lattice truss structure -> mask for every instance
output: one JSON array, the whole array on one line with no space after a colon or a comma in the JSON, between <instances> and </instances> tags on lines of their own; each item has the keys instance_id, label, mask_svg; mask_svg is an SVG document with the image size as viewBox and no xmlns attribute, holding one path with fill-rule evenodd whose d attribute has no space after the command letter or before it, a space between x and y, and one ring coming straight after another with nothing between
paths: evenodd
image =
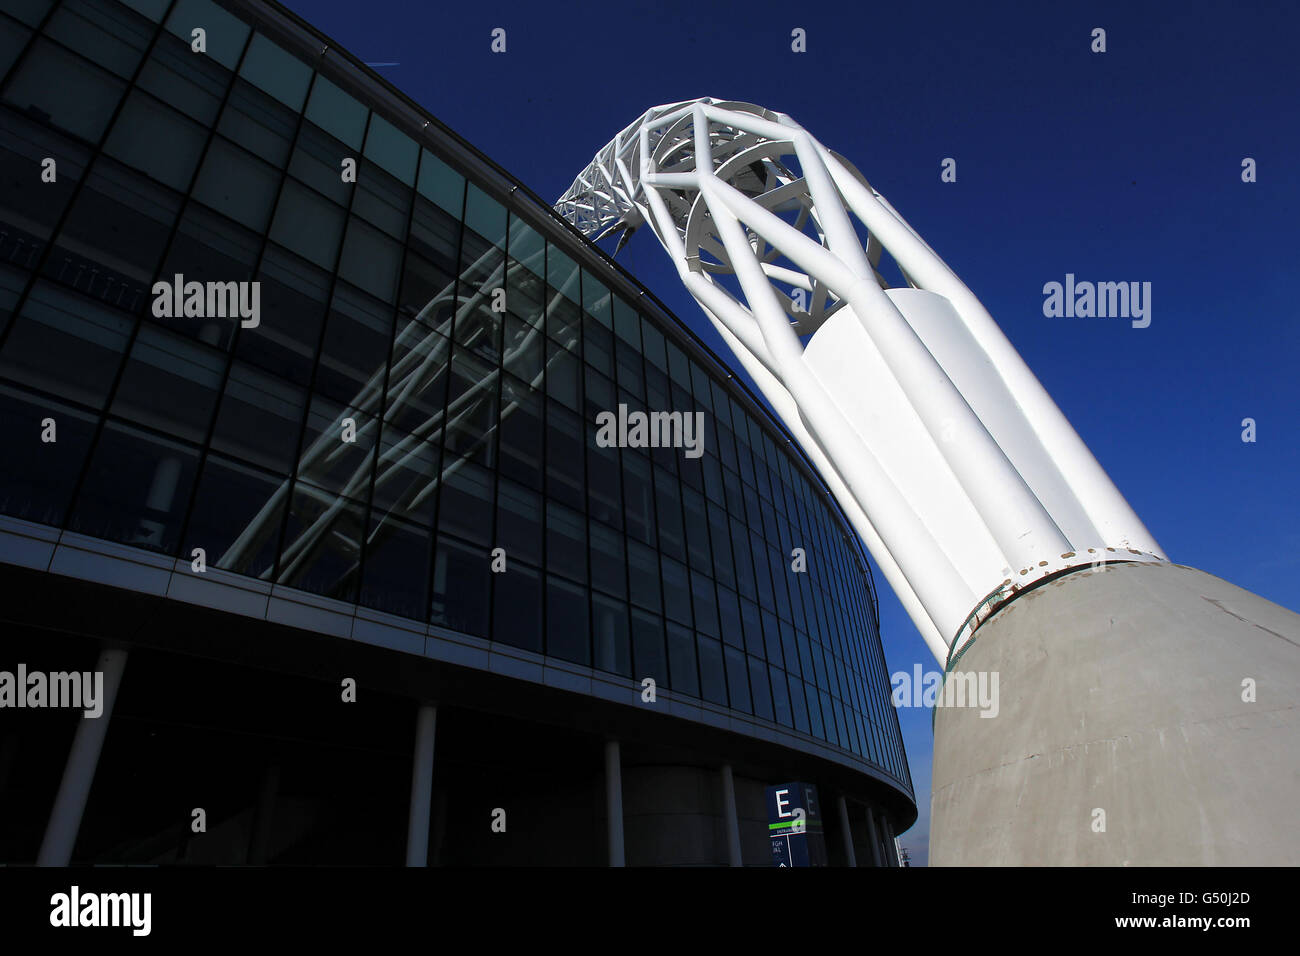
<instances>
[{"instance_id":1,"label":"lattice truss structure","mask_svg":"<svg viewBox=\"0 0 1300 956\"><path fill-rule=\"evenodd\" d=\"M1067 568L1116 560L1165 561L1161 549L977 298L851 164L831 151L789 117L751 104L703 98L651 108L602 149L555 206L560 214L589 237L631 232L647 222L675 265L680 278L823 476L938 660L947 659L994 609L1021 589ZM892 289L881 272L886 252L903 279Z\"/></svg>"}]
</instances>

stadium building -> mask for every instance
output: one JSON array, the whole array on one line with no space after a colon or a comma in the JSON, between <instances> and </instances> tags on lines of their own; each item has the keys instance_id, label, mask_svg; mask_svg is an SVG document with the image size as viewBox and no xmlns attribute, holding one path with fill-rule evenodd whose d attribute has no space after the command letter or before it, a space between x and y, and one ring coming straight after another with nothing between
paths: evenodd
<instances>
[{"instance_id":1,"label":"stadium building","mask_svg":"<svg viewBox=\"0 0 1300 956\"><path fill-rule=\"evenodd\" d=\"M238 0L8 0L0 12L0 770L0 863L772 865L765 787L798 780L816 785L830 864L898 865L893 842L917 811L883 657L872 577L857 539L797 445L715 355L645 289L516 180L301 19L273 3ZM53 692L56 684L94 698L95 718ZM597 425L614 415L618 442Z\"/></svg>"}]
</instances>

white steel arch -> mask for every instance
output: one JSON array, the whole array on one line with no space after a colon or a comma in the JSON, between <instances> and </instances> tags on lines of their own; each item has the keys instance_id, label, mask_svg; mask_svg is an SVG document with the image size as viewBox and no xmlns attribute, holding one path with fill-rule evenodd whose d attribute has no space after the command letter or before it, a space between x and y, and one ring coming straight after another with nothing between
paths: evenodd
<instances>
[{"instance_id":1,"label":"white steel arch","mask_svg":"<svg viewBox=\"0 0 1300 956\"><path fill-rule=\"evenodd\" d=\"M651 108L602 149L555 206L558 212L588 237L623 231L619 244L646 222L672 259L685 286L819 469L934 654L944 661L996 605L1051 573L1104 560L1165 561L1162 550L979 301L859 172L787 116L750 104L704 98ZM887 250L907 285L892 289L878 268Z\"/></svg>"}]
</instances>

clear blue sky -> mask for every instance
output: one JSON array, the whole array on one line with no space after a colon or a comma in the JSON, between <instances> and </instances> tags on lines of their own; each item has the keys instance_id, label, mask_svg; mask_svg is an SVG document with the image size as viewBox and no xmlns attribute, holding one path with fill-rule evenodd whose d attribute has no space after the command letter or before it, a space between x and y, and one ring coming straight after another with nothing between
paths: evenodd
<instances>
[{"instance_id":1,"label":"clear blue sky","mask_svg":"<svg viewBox=\"0 0 1300 956\"><path fill-rule=\"evenodd\" d=\"M1293 609L1300 609L1300 448L1300 315L1296 305L1300 142L1300 12L1290 3L771 3L413 3L408 0L291 0L287 5L363 60L398 63L377 71L544 197L557 198L602 145L649 106L706 95L755 102L787 113L855 164L982 300L1173 560L1209 571ZM1152 282L1151 325L1137 330L1124 319L1044 318L1042 286L1068 273L1087 280ZM646 229L620 253L620 261L722 354L728 355ZM922 863L928 840L931 727L929 711L904 709L900 714L921 817L902 841ZM890 672L936 664L881 578L881 622ZM942 158L957 159L957 183L940 182ZM490 53L490 32L507 29L507 53ZM1089 51L1094 27L1107 30L1107 53ZM1258 182L1241 182L1242 158L1257 160ZM807 30L807 53L790 52L793 28ZM1257 420L1257 443L1240 441L1245 417Z\"/></svg>"}]
</instances>

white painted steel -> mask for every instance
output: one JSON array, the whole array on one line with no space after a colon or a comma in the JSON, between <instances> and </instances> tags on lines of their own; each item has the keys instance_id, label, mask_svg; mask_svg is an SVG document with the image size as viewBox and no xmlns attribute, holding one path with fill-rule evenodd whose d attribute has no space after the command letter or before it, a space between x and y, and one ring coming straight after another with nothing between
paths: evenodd
<instances>
[{"instance_id":1,"label":"white painted steel","mask_svg":"<svg viewBox=\"0 0 1300 956\"><path fill-rule=\"evenodd\" d=\"M942 660L970 634L972 617L995 591L1002 599L1050 574L1097 559L1164 561L1160 548L975 296L856 170L787 116L750 104L704 98L651 108L602 149L555 206L582 233L596 237L649 223L692 295L819 470L936 657ZM891 289L878 269L887 250L909 286ZM806 299L801 310L791 294L798 289Z\"/></svg>"}]
</instances>

